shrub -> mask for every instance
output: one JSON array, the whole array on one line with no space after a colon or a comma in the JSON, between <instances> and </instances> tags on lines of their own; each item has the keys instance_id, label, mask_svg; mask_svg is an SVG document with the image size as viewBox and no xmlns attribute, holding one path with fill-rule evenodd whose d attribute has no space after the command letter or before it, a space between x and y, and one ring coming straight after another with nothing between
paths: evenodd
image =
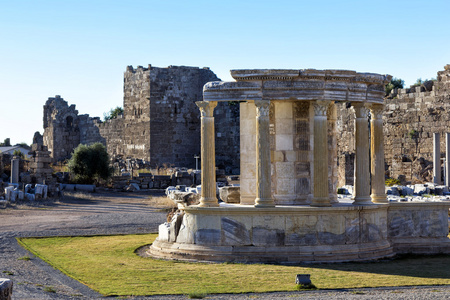
<instances>
[{"instance_id":1,"label":"shrub","mask_svg":"<svg viewBox=\"0 0 450 300\"><path fill-rule=\"evenodd\" d=\"M399 179L390 178L386 179L385 184L385 185L390 186L396 185L400 185L401 183Z\"/></svg>"},{"instance_id":2,"label":"shrub","mask_svg":"<svg viewBox=\"0 0 450 300\"><path fill-rule=\"evenodd\" d=\"M75 148L71 158L68 163L68 167L74 182L81 183L90 184L101 178L106 180L112 175L112 169L109 165L109 156L104 145L100 143L95 143L89 146L81 144L76 148Z\"/></svg>"}]
</instances>

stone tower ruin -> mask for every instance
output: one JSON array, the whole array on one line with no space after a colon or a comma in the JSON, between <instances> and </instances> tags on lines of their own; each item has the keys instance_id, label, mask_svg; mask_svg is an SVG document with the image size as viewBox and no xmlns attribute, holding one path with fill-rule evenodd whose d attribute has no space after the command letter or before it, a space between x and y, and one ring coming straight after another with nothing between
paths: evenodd
<instances>
[{"instance_id":1,"label":"stone tower ruin","mask_svg":"<svg viewBox=\"0 0 450 300\"><path fill-rule=\"evenodd\" d=\"M209 68L178 66L170 66L166 68L160 68L149 65L147 68L140 66L136 68L128 66L124 74L124 87L123 116L103 122L97 117L92 119L87 115L79 115L74 105L69 105L59 96L49 98L44 107L44 143L52 153L53 161L63 160L69 157L75 147L80 143L85 144L100 142L106 145L108 152L112 157L120 155L126 158L137 158L147 161L153 166L172 165L192 168L196 166L194 156L200 154L200 114L195 102L202 100L203 85L207 82L220 80ZM217 166L229 173L239 174L239 106L222 103L215 111L222 121L216 124Z\"/></svg>"}]
</instances>

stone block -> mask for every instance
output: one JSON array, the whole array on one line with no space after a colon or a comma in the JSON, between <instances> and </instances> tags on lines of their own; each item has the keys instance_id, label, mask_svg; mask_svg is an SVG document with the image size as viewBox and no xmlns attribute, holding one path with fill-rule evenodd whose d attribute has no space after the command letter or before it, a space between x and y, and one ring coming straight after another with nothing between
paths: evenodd
<instances>
[{"instance_id":1,"label":"stone block","mask_svg":"<svg viewBox=\"0 0 450 300\"><path fill-rule=\"evenodd\" d=\"M285 150L289 151L290 150L294 150L293 136L291 135L276 135L275 138L275 149L279 151L281 150Z\"/></svg>"},{"instance_id":2,"label":"stone block","mask_svg":"<svg viewBox=\"0 0 450 300\"><path fill-rule=\"evenodd\" d=\"M11 279L0 278L0 300L10 300L12 299L13 287L13 281L9 280Z\"/></svg>"},{"instance_id":3,"label":"stone block","mask_svg":"<svg viewBox=\"0 0 450 300\"><path fill-rule=\"evenodd\" d=\"M202 245L219 245L221 241L221 230L215 229L200 229L195 232L194 238L195 244Z\"/></svg>"},{"instance_id":4,"label":"stone block","mask_svg":"<svg viewBox=\"0 0 450 300\"><path fill-rule=\"evenodd\" d=\"M159 225L158 230L158 240L164 242L169 242L170 230L170 223L165 222L165 223Z\"/></svg>"},{"instance_id":5,"label":"stone block","mask_svg":"<svg viewBox=\"0 0 450 300\"><path fill-rule=\"evenodd\" d=\"M250 245L251 243L250 239L250 235L244 224L241 223L231 218L225 217L221 217L222 237L222 245Z\"/></svg>"},{"instance_id":6,"label":"stone block","mask_svg":"<svg viewBox=\"0 0 450 300\"><path fill-rule=\"evenodd\" d=\"M282 230L274 229L270 229L258 227L254 227L252 230L252 242L254 246L281 246L285 245L285 232Z\"/></svg>"},{"instance_id":7,"label":"stone block","mask_svg":"<svg viewBox=\"0 0 450 300\"><path fill-rule=\"evenodd\" d=\"M219 188L219 195L221 200L227 203L240 203L240 187L234 186L227 186Z\"/></svg>"},{"instance_id":8,"label":"stone block","mask_svg":"<svg viewBox=\"0 0 450 300\"><path fill-rule=\"evenodd\" d=\"M77 185L73 184L63 184L63 190L68 191L73 191L75 190L75 186Z\"/></svg>"},{"instance_id":9,"label":"stone block","mask_svg":"<svg viewBox=\"0 0 450 300\"><path fill-rule=\"evenodd\" d=\"M94 185L81 184L77 184L76 183L75 188L77 191L90 192L90 193L95 192L96 186Z\"/></svg>"}]
</instances>

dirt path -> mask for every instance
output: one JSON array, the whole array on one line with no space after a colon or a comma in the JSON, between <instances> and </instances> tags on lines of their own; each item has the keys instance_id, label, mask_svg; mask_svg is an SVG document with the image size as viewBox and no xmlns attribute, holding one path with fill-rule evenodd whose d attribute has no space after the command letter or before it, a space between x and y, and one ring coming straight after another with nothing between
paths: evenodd
<instances>
[{"instance_id":1,"label":"dirt path","mask_svg":"<svg viewBox=\"0 0 450 300\"><path fill-rule=\"evenodd\" d=\"M159 225L165 221L166 215L162 208L167 206L164 198L157 198L164 194L160 192L118 193L96 193L88 196L80 195L69 197L57 202L48 202L44 204L32 206L26 205L18 205L4 209L0 209L0 277L13 279L14 285L13 299L92 299L101 297L101 295L54 269L22 248L17 243L15 237L115 234L147 233L156 232ZM207 299L291 299L295 298L310 299L450 299L450 286L422 287L344 290L325 290L301 292L230 295L208 295ZM166 295L149 297L131 297L128 299L188 299L186 295ZM23 260L24 257L31 257L31 260Z\"/></svg>"}]
</instances>

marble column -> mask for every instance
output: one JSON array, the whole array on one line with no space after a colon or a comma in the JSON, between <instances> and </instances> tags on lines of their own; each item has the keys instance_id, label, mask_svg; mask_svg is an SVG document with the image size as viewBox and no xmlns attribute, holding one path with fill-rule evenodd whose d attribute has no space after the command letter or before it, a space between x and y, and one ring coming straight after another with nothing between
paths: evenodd
<instances>
[{"instance_id":1,"label":"marble column","mask_svg":"<svg viewBox=\"0 0 450 300\"><path fill-rule=\"evenodd\" d=\"M450 133L446 133L446 152L445 171L445 184L446 186L450 186Z\"/></svg>"},{"instance_id":2,"label":"marble column","mask_svg":"<svg viewBox=\"0 0 450 300\"><path fill-rule=\"evenodd\" d=\"M314 157L313 161L314 163L314 173L313 177L314 181L313 186L313 196L310 206L331 206L329 197L328 176L328 136L327 111L330 101L323 100L319 100L314 103L314 151L313 149Z\"/></svg>"},{"instance_id":3,"label":"marble column","mask_svg":"<svg viewBox=\"0 0 450 300\"><path fill-rule=\"evenodd\" d=\"M329 195L330 203L338 203L337 192L338 171L337 168L337 131L336 127L337 115L337 111L336 104L332 101L328 107L327 115L328 129L328 150L329 180Z\"/></svg>"},{"instance_id":4,"label":"marble column","mask_svg":"<svg viewBox=\"0 0 450 300\"><path fill-rule=\"evenodd\" d=\"M440 150L440 134L438 133L434 133L433 136L433 182L437 184L441 184L441 171Z\"/></svg>"},{"instance_id":5,"label":"marble column","mask_svg":"<svg viewBox=\"0 0 450 300\"><path fill-rule=\"evenodd\" d=\"M19 183L19 168L20 158L16 156L13 156L13 158L11 161L11 173L10 182L13 183Z\"/></svg>"},{"instance_id":6,"label":"marble column","mask_svg":"<svg viewBox=\"0 0 450 300\"><path fill-rule=\"evenodd\" d=\"M383 123L382 117L383 111L383 104L373 104L370 106L371 118L371 139L370 143L371 155L371 181L372 192L371 196L372 202L377 203L388 203L385 191L385 173L384 150Z\"/></svg>"},{"instance_id":7,"label":"marble column","mask_svg":"<svg viewBox=\"0 0 450 300\"><path fill-rule=\"evenodd\" d=\"M356 205L372 203L370 195L370 170L369 166L370 162L369 157L369 137L368 110L363 103L352 103L355 114L355 162L354 185L354 191L353 204Z\"/></svg>"},{"instance_id":8,"label":"marble column","mask_svg":"<svg viewBox=\"0 0 450 300\"><path fill-rule=\"evenodd\" d=\"M269 129L269 113L270 101L264 100L254 101L256 108L256 170L257 174L256 191L255 207L274 207L275 205L271 195L271 167L270 152Z\"/></svg>"},{"instance_id":9,"label":"marble column","mask_svg":"<svg viewBox=\"0 0 450 300\"><path fill-rule=\"evenodd\" d=\"M208 101L199 101L195 103L200 108L201 116L201 197L199 206L204 207L218 207L219 205L216 196L216 181L215 158L215 139L214 118L213 114L214 110L218 103L214 101L206 102Z\"/></svg>"}]
</instances>

